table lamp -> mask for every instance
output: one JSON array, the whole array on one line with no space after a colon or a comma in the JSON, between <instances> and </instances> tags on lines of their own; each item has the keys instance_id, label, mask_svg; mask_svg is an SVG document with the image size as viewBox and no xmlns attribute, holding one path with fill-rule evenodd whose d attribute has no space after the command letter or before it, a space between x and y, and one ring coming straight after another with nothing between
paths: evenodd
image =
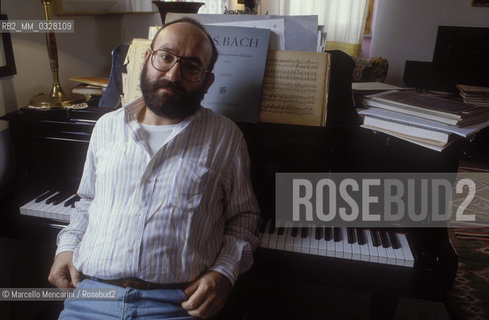
<instances>
[{"instance_id":1,"label":"table lamp","mask_svg":"<svg viewBox=\"0 0 489 320\"><path fill-rule=\"evenodd\" d=\"M30 106L34 108L44 109L59 108L68 108L85 102L85 96L80 94L68 94L64 93L59 82L58 67L58 57L55 33L53 32L46 32L46 40L48 53L53 80L51 91L49 94L38 94L31 98L30 102ZM48 23L51 19L51 6L52 0L41 0L44 7L45 18Z\"/></svg>"}]
</instances>

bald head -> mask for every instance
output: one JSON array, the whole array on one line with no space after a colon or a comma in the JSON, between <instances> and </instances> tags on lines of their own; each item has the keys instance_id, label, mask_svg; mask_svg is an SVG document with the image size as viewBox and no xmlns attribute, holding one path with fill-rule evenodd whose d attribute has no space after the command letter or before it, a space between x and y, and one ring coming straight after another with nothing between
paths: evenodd
<instances>
[{"instance_id":1,"label":"bald head","mask_svg":"<svg viewBox=\"0 0 489 320\"><path fill-rule=\"evenodd\" d=\"M219 55L216 47L212 38L200 23L190 18L182 18L166 24L157 32L151 43L151 50L161 49L157 47L159 41L162 36L165 37L169 31L172 31L174 36L180 37L182 40L189 41L189 35L192 35L192 39L198 41L203 50L210 53L210 61L205 63L204 65L208 71L212 71Z\"/></svg>"}]
</instances>

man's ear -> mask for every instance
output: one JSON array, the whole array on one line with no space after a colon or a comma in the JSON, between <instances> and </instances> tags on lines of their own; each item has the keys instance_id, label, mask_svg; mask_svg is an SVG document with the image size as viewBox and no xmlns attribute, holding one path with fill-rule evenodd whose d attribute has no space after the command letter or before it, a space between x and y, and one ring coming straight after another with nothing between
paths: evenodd
<instances>
[{"instance_id":1,"label":"man's ear","mask_svg":"<svg viewBox=\"0 0 489 320\"><path fill-rule=\"evenodd\" d=\"M146 66L147 60L148 58L149 60L151 53L152 52L148 49L147 49L144 55L143 62L140 67L140 70L141 72L144 66L145 64Z\"/></svg>"},{"instance_id":2,"label":"man's ear","mask_svg":"<svg viewBox=\"0 0 489 320\"><path fill-rule=\"evenodd\" d=\"M210 88L213 83L215 79L215 77L214 73L210 72L209 74L208 72L205 78L205 93L207 93L209 88Z\"/></svg>"}]
</instances>

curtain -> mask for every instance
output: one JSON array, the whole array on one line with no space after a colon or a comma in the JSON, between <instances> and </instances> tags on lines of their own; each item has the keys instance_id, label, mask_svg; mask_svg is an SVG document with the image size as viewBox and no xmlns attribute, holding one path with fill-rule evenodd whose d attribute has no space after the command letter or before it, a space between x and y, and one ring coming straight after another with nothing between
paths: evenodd
<instances>
[{"instance_id":1,"label":"curtain","mask_svg":"<svg viewBox=\"0 0 489 320\"><path fill-rule=\"evenodd\" d=\"M271 1L278 1L278 13L282 15L318 15L318 24L324 26L324 31L327 32L326 45L327 50L339 49L351 55L357 56L360 54L361 46L366 20L368 14L369 0L268 0Z\"/></svg>"}]
</instances>

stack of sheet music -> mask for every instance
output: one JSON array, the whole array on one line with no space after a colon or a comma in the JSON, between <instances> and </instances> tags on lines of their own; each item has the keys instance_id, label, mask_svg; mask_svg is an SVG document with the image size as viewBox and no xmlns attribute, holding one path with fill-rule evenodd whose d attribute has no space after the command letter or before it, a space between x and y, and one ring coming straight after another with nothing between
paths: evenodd
<instances>
[{"instance_id":1,"label":"stack of sheet music","mask_svg":"<svg viewBox=\"0 0 489 320\"><path fill-rule=\"evenodd\" d=\"M489 125L489 108L474 106L459 101L424 93L417 92L413 90L394 90L366 96L363 103L368 109L359 112L364 118L363 127L386 133L411 142L440 152L458 138L472 135Z\"/></svg>"},{"instance_id":2,"label":"stack of sheet music","mask_svg":"<svg viewBox=\"0 0 489 320\"><path fill-rule=\"evenodd\" d=\"M466 85L457 85L458 90L460 95L463 99L464 102L470 104L483 107L489 107L489 87L472 86Z\"/></svg>"},{"instance_id":3,"label":"stack of sheet music","mask_svg":"<svg viewBox=\"0 0 489 320\"><path fill-rule=\"evenodd\" d=\"M81 76L73 76L69 80L79 83L72 87L72 93L81 94L85 95L89 105L97 105L100 98L104 92L108 84L108 78L101 77Z\"/></svg>"}]
</instances>

